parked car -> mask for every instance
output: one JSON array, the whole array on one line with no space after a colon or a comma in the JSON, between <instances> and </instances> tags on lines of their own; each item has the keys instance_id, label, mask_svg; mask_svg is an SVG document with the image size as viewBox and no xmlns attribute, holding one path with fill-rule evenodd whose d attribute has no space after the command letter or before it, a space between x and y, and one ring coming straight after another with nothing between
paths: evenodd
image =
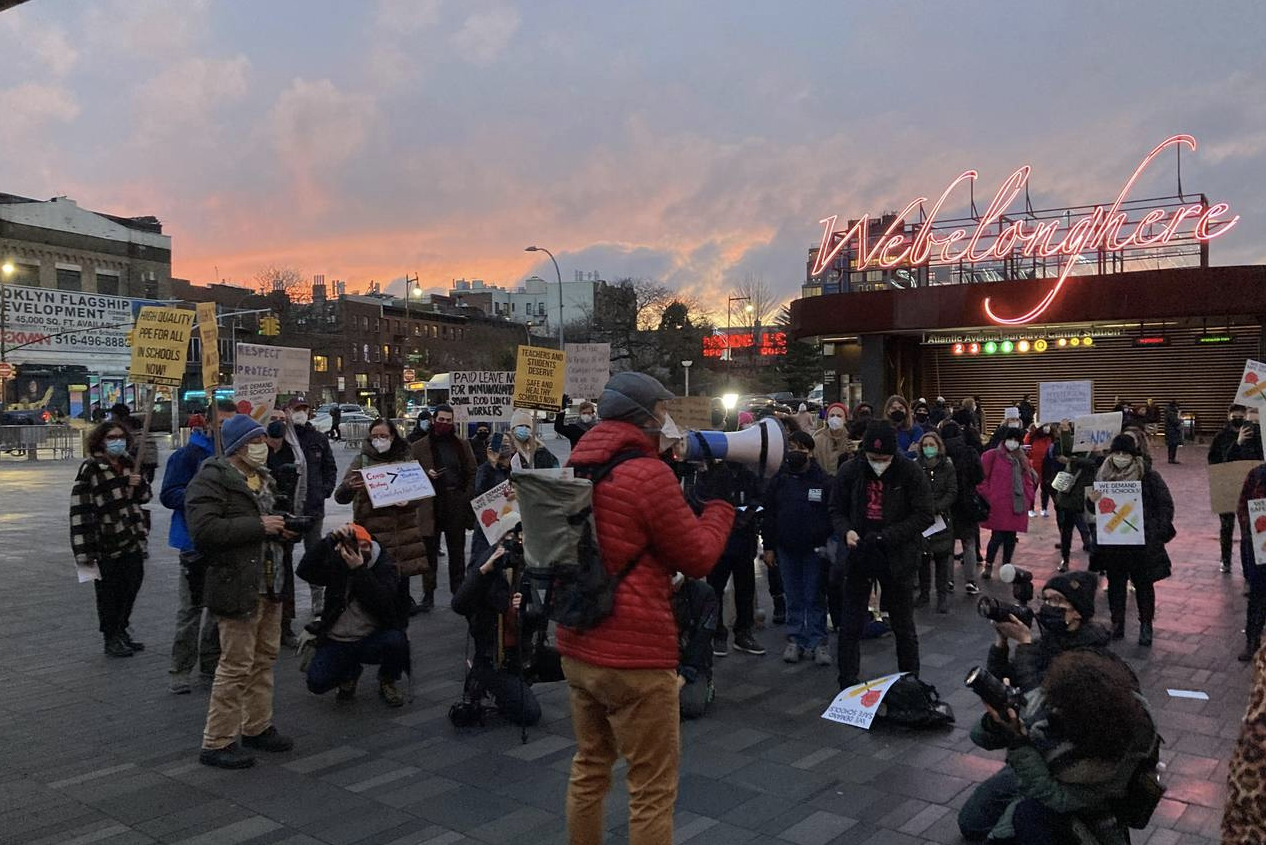
<instances>
[{"instance_id":1,"label":"parked car","mask_svg":"<svg viewBox=\"0 0 1266 845\"><path fill-rule=\"evenodd\" d=\"M761 394L753 394L741 397L736 406L737 410L745 410L753 412L760 408L775 404L770 396Z\"/></svg>"},{"instance_id":2,"label":"parked car","mask_svg":"<svg viewBox=\"0 0 1266 845\"><path fill-rule=\"evenodd\" d=\"M343 414L354 413L360 413L364 415L365 411L361 405L349 403L339 403L338 406ZM325 403L315 409L314 416L322 414L328 415L330 411L335 405L335 403Z\"/></svg>"}]
</instances>

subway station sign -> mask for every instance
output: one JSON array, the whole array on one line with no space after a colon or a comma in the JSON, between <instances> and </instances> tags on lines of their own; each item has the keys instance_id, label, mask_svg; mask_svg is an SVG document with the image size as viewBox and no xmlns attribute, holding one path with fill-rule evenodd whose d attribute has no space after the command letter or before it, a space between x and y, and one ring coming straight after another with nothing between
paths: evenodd
<instances>
[{"instance_id":1,"label":"subway station sign","mask_svg":"<svg viewBox=\"0 0 1266 845\"><path fill-rule=\"evenodd\" d=\"M1026 189L1032 168L1025 164L1002 182L984 214L975 219L975 229L957 228L937 230L937 218L950 195L961 186L976 182L978 171L965 170L946 187L912 237L907 234L905 222L929 201L929 197L916 197L888 223L878 237L871 236L869 215L864 215L845 231L836 229L837 214L822 219L823 235L811 273L814 277L825 271L840 252L852 244L857 256L855 270L900 268L936 264L986 264L1014 258L1059 260L1059 275L1034 281L1048 283L1047 291L1029 310L1011 314L997 312L986 297L982 307L988 319L998 325L1023 325L1036 319L1052 304L1080 259L1088 252L1161 249L1183 239L1205 243L1229 232L1239 220L1226 203L1191 202L1162 208L1137 209L1129 196L1137 181L1155 158L1170 147L1196 149L1196 139L1180 133L1162 141L1142 159L1111 205L1080 206L1078 218L1071 215L1038 220L1007 213Z\"/></svg>"}]
</instances>

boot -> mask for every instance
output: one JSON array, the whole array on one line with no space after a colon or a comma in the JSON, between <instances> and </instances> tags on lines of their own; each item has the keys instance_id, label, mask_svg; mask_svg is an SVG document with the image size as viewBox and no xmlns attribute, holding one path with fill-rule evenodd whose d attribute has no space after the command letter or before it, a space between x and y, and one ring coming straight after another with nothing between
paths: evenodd
<instances>
[{"instance_id":1,"label":"boot","mask_svg":"<svg viewBox=\"0 0 1266 845\"><path fill-rule=\"evenodd\" d=\"M914 602L914 607L919 608L926 607L930 602L930 595L928 590L922 588L919 592Z\"/></svg>"},{"instance_id":2,"label":"boot","mask_svg":"<svg viewBox=\"0 0 1266 845\"><path fill-rule=\"evenodd\" d=\"M104 645L104 653L109 656L114 657L129 657L133 656L134 652L120 636L106 638Z\"/></svg>"},{"instance_id":3,"label":"boot","mask_svg":"<svg viewBox=\"0 0 1266 845\"><path fill-rule=\"evenodd\" d=\"M1153 640L1153 626L1150 621L1146 622L1140 621L1140 629L1138 641L1138 645L1146 647L1151 647Z\"/></svg>"},{"instance_id":4,"label":"boot","mask_svg":"<svg viewBox=\"0 0 1266 845\"><path fill-rule=\"evenodd\" d=\"M785 596L781 595L772 597L774 607L772 621L773 623L778 625L785 624L786 620L786 607Z\"/></svg>"},{"instance_id":5,"label":"boot","mask_svg":"<svg viewBox=\"0 0 1266 845\"><path fill-rule=\"evenodd\" d=\"M1237 656L1237 661L1245 663L1251 662L1260 647L1260 640L1248 639L1246 642L1246 647L1244 651Z\"/></svg>"},{"instance_id":6,"label":"boot","mask_svg":"<svg viewBox=\"0 0 1266 845\"><path fill-rule=\"evenodd\" d=\"M1112 629L1111 638L1114 640L1119 640L1124 639L1125 633L1125 624L1123 619L1114 619L1112 622Z\"/></svg>"}]
</instances>

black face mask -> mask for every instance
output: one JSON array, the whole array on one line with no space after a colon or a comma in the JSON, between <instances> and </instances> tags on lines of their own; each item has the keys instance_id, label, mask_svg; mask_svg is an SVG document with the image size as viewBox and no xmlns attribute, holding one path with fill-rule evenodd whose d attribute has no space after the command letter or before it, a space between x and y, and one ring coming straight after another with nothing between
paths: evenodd
<instances>
[{"instance_id":1,"label":"black face mask","mask_svg":"<svg viewBox=\"0 0 1266 845\"><path fill-rule=\"evenodd\" d=\"M1230 421L1231 427L1238 430L1240 428L1246 423L1244 418L1233 417Z\"/></svg>"},{"instance_id":2,"label":"black face mask","mask_svg":"<svg viewBox=\"0 0 1266 845\"><path fill-rule=\"evenodd\" d=\"M486 439L489 435L489 432L486 430L477 430L476 436L482 439Z\"/></svg>"},{"instance_id":3,"label":"black face mask","mask_svg":"<svg viewBox=\"0 0 1266 845\"><path fill-rule=\"evenodd\" d=\"M1037 614L1037 622L1044 634L1059 636L1066 634L1068 630L1065 609L1049 605L1042 605Z\"/></svg>"},{"instance_id":4,"label":"black face mask","mask_svg":"<svg viewBox=\"0 0 1266 845\"><path fill-rule=\"evenodd\" d=\"M787 454L786 459L788 467L794 471L798 471L804 468L808 464L809 456L806 452L792 451Z\"/></svg>"},{"instance_id":5,"label":"black face mask","mask_svg":"<svg viewBox=\"0 0 1266 845\"><path fill-rule=\"evenodd\" d=\"M901 424L906 420L907 416L905 410L895 409L888 414L891 421L897 424Z\"/></svg>"},{"instance_id":6,"label":"black face mask","mask_svg":"<svg viewBox=\"0 0 1266 845\"><path fill-rule=\"evenodd\" d=\"M929 414L924 412L914 414L917 422L922 423L927 422L929 418Z\"/></svg>"}]
</instances>

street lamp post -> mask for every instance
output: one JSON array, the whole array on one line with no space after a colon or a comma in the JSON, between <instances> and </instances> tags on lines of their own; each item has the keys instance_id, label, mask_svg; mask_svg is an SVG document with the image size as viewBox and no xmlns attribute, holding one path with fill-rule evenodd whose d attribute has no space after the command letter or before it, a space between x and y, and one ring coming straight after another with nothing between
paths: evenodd
<instances>
[{"instance_id":1,"label":"street lamp post","mask_svg":"<svg viewBox=\"0 0 1266 845\"><path fill-rule=\"evenodd\" d=\"M534 245L525 248L525 251L530 252L542 251L549 255L554 265L559 288L560 313L559 314L559 349L563 351L564 347L563 288L561 278L561 273L557 262L552 253L548 249Z\"/></svg>"},{"instance_id":2,"label":"street lamp post","mask_svg":"<svg viewBox=\"0 0 1266 845\"><path fill-rule=\"evenodd\" d=\"M690 385L689 378L690 368L693 364L693 360L683 360L680 363L684 370L685 386L684 395L689 398L690 392Z\"/></svg>"},{"instance_id":3,"label":"street lamp post","mask_svg":"<svg viewBox=\"0 0 1266 845\"><path fill-rule=\"evenodd\" d=\"M419 280L419 276L415 273L414 277L410 278L406 273L405 279L406 289L406 319L411 321L411 301L414 296L420 297L421 291Z\"/></svg>"}]
</instances>

